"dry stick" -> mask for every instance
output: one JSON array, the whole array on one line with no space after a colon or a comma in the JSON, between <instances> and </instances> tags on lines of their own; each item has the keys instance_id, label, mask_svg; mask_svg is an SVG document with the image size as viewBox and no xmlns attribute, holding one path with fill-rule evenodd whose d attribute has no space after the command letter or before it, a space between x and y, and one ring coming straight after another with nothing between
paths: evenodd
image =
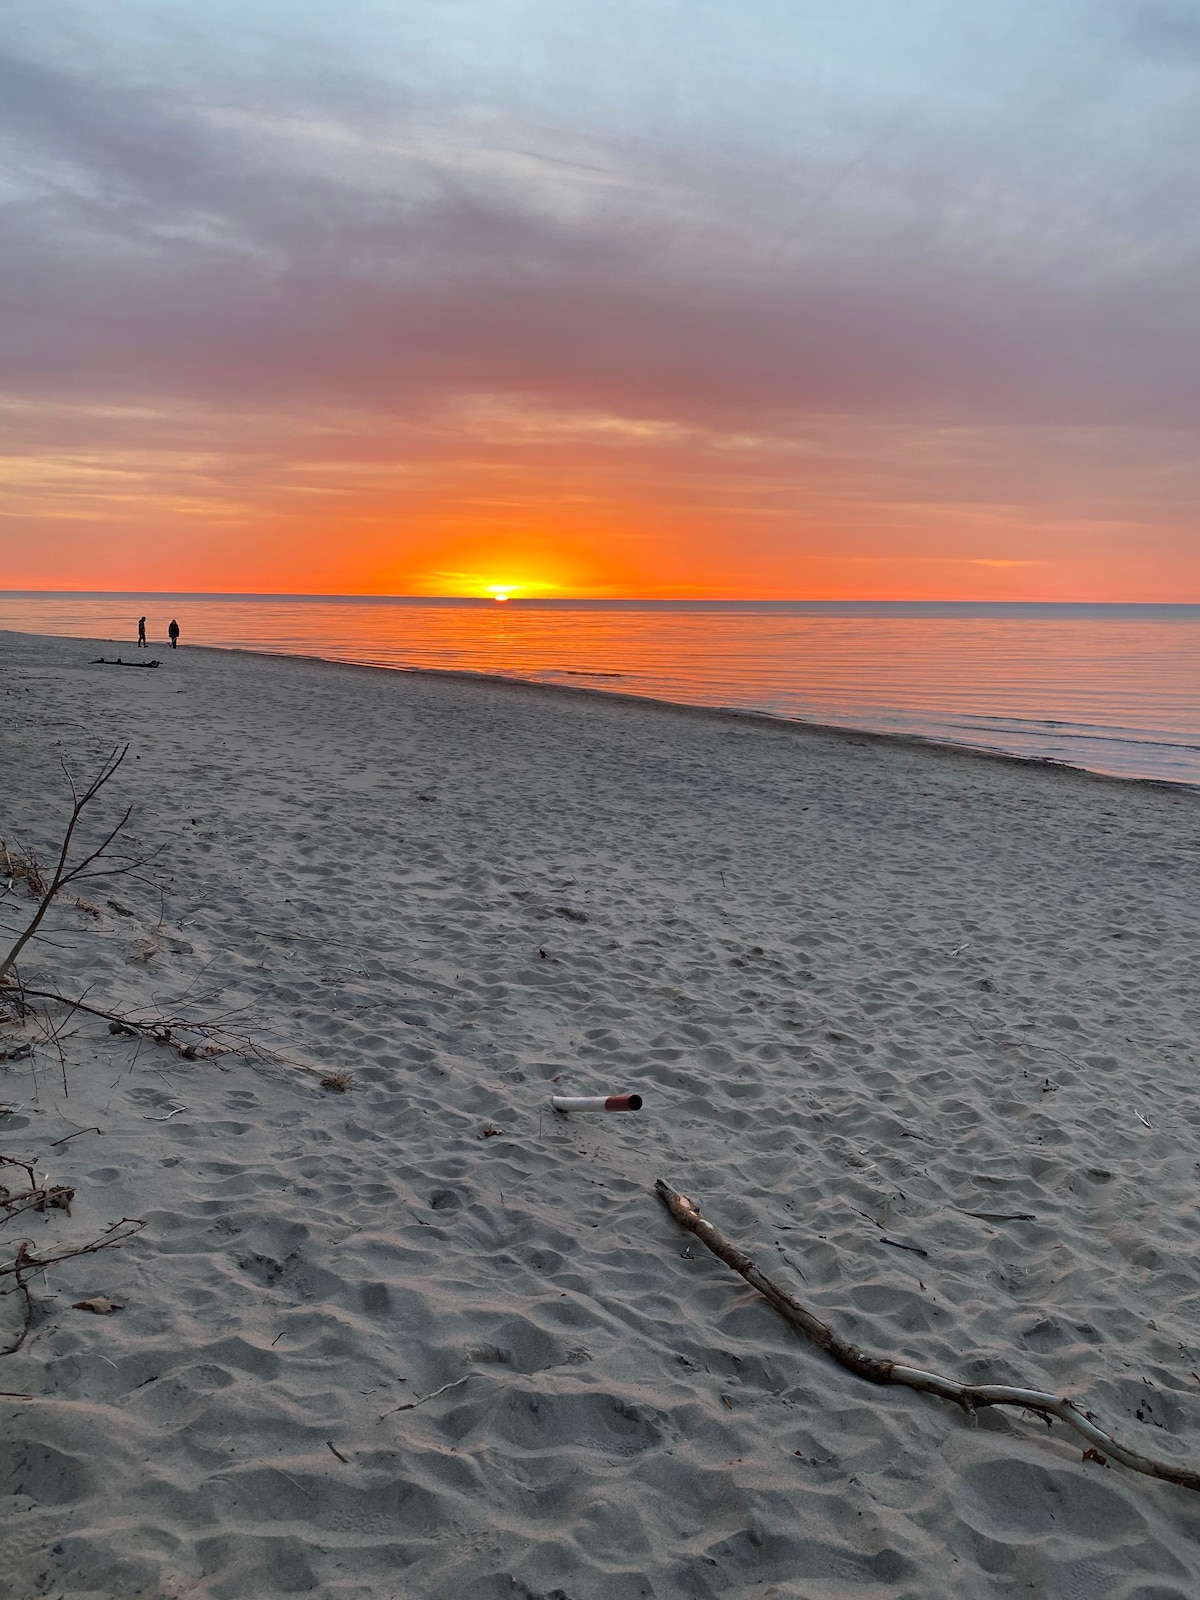
<instances>
[{"instance_id":1,"label":"dry stick","mask_svg":"<svg viewBox=\"0 0 1200 1600\"><path fill-rule=\"evenodd\" d=\"M972 1385L870 1355L843 1339L761 1271L748 1256L727 1241L712 1224L702 1217L697 1205L659 1179L655 1191L676 1220L769 1301L793 1327L846 1369L867 1381L882 1385L897 1384L959 1403L971 1419L978 1408L1002 1405L1015 1406L1038 1414L1049 1424L1056 1417L1090 1442L1131 1469L1200 1492L1200 1474L1146 1456L1123 1445L1096 1424L1092 1413L1083 1411L1069 1399L1047 1392L1006 1385Z\"/></svg>"},{"instance_id":2,"label":"dry stick","mask_svg":"<svg viewBox=\"0 0 1200 1600\"><path fill-rule=\"evenodd\" d=\"M23 987L22 992L25 996L51 1000L96 1017L118 1023L132 1034L161 1035L164 1029L179 1027L197 1030L211 1025L207 1023L190 1023L185 1020L172 1017L154 1021L140 1021L100 1007L85 1004L82 998L76 1000L55 991L45 991ZM161 1037L158 1042L169 1043L175 1042L168 1037Z\"/></svg>"},{"instance_id":3,"label":"dry stick","mask_svg":"<svg viewBox=\"0 0 1200 1600\"><path fill-rule=\"evenodd\" d=\"M44 1038L53 1044L59 1059L64 1093L64 1099L69 1098L69 1092L66 1068L66 1057L62 1045L63 1033L78 1007L73 1005L67 1017L56 1027L51 1019L48 1007L45 1012L45 1027L42 1031Z\"/></svg>"},{"instance_id":4,"label":"dry stick","mask_svg":"<svg viewBox=\"0 0 1200 1600\"><path fill-rule=\"evenodd\" d=\"M231 1054L277 1066L289 1067L312 1076L324 1077L328 1069L296 1061L259 1043L250 1035L235 1034L222 1020L190 1020L185 1017L167 1016L150 1021L133 1018L100 1007L88 1005L56 992L21 987L21 995L51 1000L117 1025L112 1031L124 1030L130 1035L169 1045L187 1060L212 1060L221 1055ZM204 1033L210 1040L209 1044L200 1048L171 1037L173 1029Z\"/></svg>"},{"instance_id":5,"label":"dry stick","mask_svg":"<svg viewBox=\"0 0 1200 1600\"><path fill-rule=\"evenodd\" d=\"M442 1394L467 1382L475 1374L469 1373L463 1377L450 1382L412 1402L402 1404L381 1415L379 1422L396 1412L411 1410Z\"/></svg>"},{"instance_id":6,"label":"dry stick","mask_svg":"<svg viewBox=\"0 0 1200 1600\"><path fill-rule=\"evenodd\" d=\"M134 1037L143 1037L172 1047L189 1059L210 1059L217 1054L237 1053L233 1045L220 1046L201 1055L195 1046L173 1039L170 1035L173 1028L182 1028L198 1031L211 1025L207 1023L192 1023L176 1018L142 1021L99 1007L85 1004L81 999L75 1000L54 991L24 988L23 995L50 1000L92 1016L107 1020Z\"/></svg>"},{"instance_id":7,"label":"dry stick","mask_svg":"<svg viewBox=\"0 0 1200 1600\"><path fill-rule=\"evenodd\" d=\"M923 1257L928 1257L929 1252L924 1248L892 1239L886 1235L881 1238L881 1243L906 1251L917 1254Z\"/></svg>"},{"instance_id":8,"label":"dry stick","mask_svg":"<svg viewBox=\"0 0 1200 1600\"><path fill-rule=\"evenodd\" d=\"M26 1173L30 1189L36 1187L36 1162L26 1162L14 1157L0 1155L0 1165L17 1167Z\"/></svg>"},{"instance_id":9,"label":"dry stick","mask_svg":"<svg viewBox=\"0 0 1200 1600\"><path fill-rule=\"evenodd\" d=\"M110 1022L110 1032L119 1032L171 1046L187 1060L211 1060L220 1055L233 1054L252 1054L261 1059L300 1067L304 1071L315 1073L324 1070L291 1062L259 1045L250 1036L234 1035L219 1021L202 1020L196 1021L174 1016L161 1016L153 1020L142 1020L100 1007L88 1005L56 992L25 988L22 993L33 998L47 999ZM174 1029L203 1033L210 1038L210 1043L200 1047L171 1036ZM224 1035L226 1043L212 1043L211 1039L218 1031Z\"/></svg>"}]
</instances>

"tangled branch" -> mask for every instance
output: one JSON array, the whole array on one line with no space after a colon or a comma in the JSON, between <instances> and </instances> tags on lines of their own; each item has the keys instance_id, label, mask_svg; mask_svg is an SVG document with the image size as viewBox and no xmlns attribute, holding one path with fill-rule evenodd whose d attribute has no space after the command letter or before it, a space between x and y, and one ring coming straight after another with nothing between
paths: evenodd
<instances>
[{"instance_id":1,"label":"tangled branch","mask_svg":"<svg viewBox=\"0 0 1200 1600\"><path fill-rule=\"evenodd\" d=\"M148 1224L142 1219L124 1218L111 1225L99 1238L81 1246L73 1246L48 1254L35 1254L30 1239L19 1240L12 1259L0 1261L0 1300L16 1294L21 1307L20 1324L14 1337L0 1348L0 1356L12 1354L21 1349L32 1328L36 1309L28 1281L39 1272L67 1260L117 1247L142 1230ZM25 1174L25 1187L14 1192L0 1182L0 1228L23 1214L58 1209L69 1215L75 1192L70 1186L38 1181L35 1163L0 1155L0 1167L17 1169Z\"/></svg>"}]
</instances>

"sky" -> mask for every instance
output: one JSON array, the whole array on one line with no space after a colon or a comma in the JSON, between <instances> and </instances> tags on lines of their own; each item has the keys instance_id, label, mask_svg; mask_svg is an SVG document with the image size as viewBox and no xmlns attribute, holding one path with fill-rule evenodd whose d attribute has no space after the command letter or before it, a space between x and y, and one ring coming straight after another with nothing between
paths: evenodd
<instances>
[{"instance_id":1,"label":"sky","mask_svg":"<svg viewBox=\"0 0 1200 1600\"><path fill-rule=\"evenodd\" d=\"M421 594L1200 601L1200 0L523 0L6 0L0 44L0 588Z\"/></svg>"}]
</instances>

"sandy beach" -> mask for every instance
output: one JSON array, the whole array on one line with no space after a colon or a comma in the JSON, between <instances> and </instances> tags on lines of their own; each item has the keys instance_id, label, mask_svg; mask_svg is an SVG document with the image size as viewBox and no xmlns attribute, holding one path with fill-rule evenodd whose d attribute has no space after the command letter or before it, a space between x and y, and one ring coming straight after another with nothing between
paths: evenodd
<instances>
[{"instance_id":1,"label":"sandy beach","mask_svg":"<svg viewBox=\"0 0 1200 1600\"><path fill-rule=\"evenodd\" d=\"M50 858L70 807L60 757L85 779L116 745L130 747L86 834L130 806L136 873L78 885L23 957L24 981L119 1015L184 1019L165 1043L111 1030L104 1018L52 1008L0 1026L0 1152L75 1190L72 1213L28 1214L0 1229L0 1259L23 1237L41 1254L94 1240L121 1217L147 1224L123 1247L66 1261L36 1279L31 1336L0 1365L0 1598L251 1597L303 1593L377 1600L934 1600L1022 1594L1054 1600L1187 1600L1200 1592L1200 1495L1091 1460L1068 1430L1010 1411L980 1412L856 1379L797 1338L768 1305L672 1221L653 1194L664 1177L806 1304L867 1350L973 1381L1023 1383L1074 1397L1135 1448L1200 1467L1199 794L927 746L575 692L208 650L161 651L154 672L92 664L132 648L0 633L0 839ZM637 1091L640 1114L558 1117L550 1095ZM33 908L18 882L2 905L13 934ZM74 1305L97 1296L122 1308L99 1316ZM0 1299L0 1345L19 1313ZM204 1054L236 1033L246 1052Z\"/></svg>"}]
</instances>

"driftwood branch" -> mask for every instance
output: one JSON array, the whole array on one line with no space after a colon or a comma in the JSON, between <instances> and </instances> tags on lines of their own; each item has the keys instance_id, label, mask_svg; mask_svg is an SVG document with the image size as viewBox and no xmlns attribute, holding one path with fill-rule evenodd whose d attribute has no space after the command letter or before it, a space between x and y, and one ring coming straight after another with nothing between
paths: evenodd
<instances>
[{"instance_id":1,"label":"driftwood branch","mask_svg":"<svg viewBox=\"0 0 1200 1600\"><path fill-rule=\"evenodd\" d=\"M237 1055L249 1062L294 1069L321 1080L323 1088L349 1089L354 1075L295 1060L261 1043L251 1034L235 1029L231 1019L243 1018L244 1007L217 1017L177 1015L161 1012L139 1017L88 1004L81 998L75 1000L54 990L34 989L22 984L11 988L0 986L0 995L11 993L14 998L47 1000L107 1021L110 1033L140 1038L173 1048L186 1060L210 1060L223 1055ZM189 1034L200 1035L200 1044L179 1036ZM325 1083L326 1077L339 1079L336 1083Z\"/></svg>"},{"instance_id":2,"label":"driftwood branch","mask_svg":"<svg viewBox=\"0 0 1200 1600\"><path fill-rule=\"evenodd\" d=\"M978 1409L990 1406L1016 1406L1041 1416L1045 1421L1060 1420L1089 1442L1091 1460L1101 1451L1132 1470L1200 1492L1200 1473L1159 1461L1123 1445L1096 1423L1094 1416L1068 1399L1048 1392L1014 1386L969 1384L868 1354L842 1338L760 1270L748 1256L724 1238L693 1201L658 1180L655 1191L675 1219L770 1302L792 1327L845 1368L866 1381L881 1385L900 1385L956 1402L971 1418Z\"/></svg>"},{"instance_id":3,"label":"driftwood branch","mask_svg":"<svg viewBox=\"0 0 1200 1600\"><path fill-rule=\"evenodd\" d=\"M188 1060L236 1052L240 1048L247 1048L251 1041L240 1044L230 1042L200 1046L174 1037L175 1030L182 1029L204 1034L216 1032L222 1024L207 1021L195 1022L182 1017L158 1016L145 1020L84 1003L82 999L74 1000L53 990L31 989L25 986L22 991L26 997L51 1001L109 1022L111 1032L140 1037L173 1047Z\"/></svg>"}]
</instances>

